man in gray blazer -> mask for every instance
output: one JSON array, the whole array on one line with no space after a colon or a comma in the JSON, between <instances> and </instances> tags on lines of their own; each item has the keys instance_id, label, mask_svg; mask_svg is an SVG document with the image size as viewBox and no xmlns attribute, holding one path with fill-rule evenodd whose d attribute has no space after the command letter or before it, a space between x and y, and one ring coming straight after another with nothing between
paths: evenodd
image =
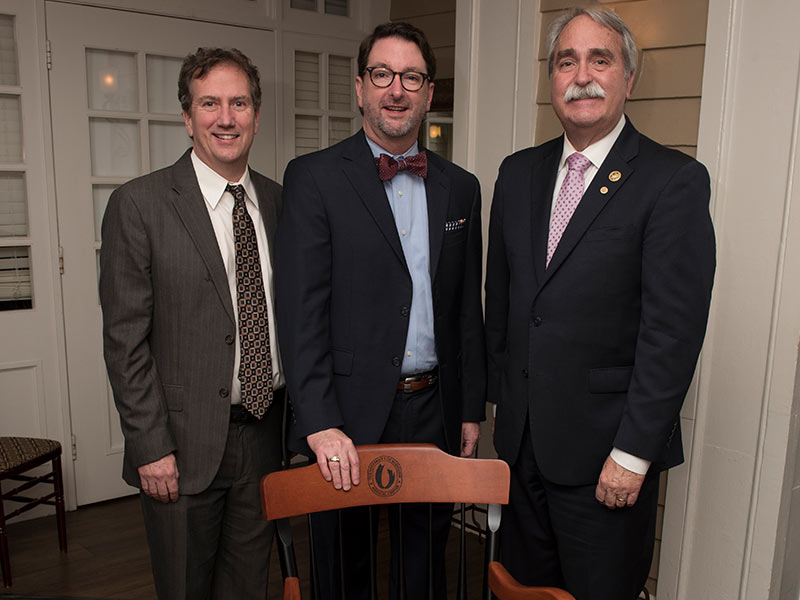
<instances>
[{"instance_id":1,"label":"man in gray blazer","mask_svg":"<svg viewBox=\"0 0 800 600\"><path fill-rule=\"evenodd\" d=\"M266 593L268 559L274 530L261 518L258 490L259 478L280 466L283 384L272 307L272 243L281 205L279 185L248 168L249 151L258 128L261 93L257 68L238 50L201 48L183 61L178 92L187 131L194 144L174 165L126 183L111 194L102 228L100 293L104 322L104 354L125 439L124 480L140 489L156 588L160 599L263 598Z\"/></svg>"}]
</instances>

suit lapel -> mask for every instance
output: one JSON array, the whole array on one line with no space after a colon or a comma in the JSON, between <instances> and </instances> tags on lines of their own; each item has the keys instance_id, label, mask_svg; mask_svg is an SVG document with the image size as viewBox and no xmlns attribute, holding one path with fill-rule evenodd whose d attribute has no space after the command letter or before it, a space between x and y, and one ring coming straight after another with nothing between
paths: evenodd
<instances>
[{"instance_id":1,"label":"suit lapel","mask_svg":"<svg viewBox=\"0 0 800 600\"><path fill-rule=\"evenodd\" d=\"M269 257L271 261L275 255L275 250L274 246L275 240L275 233L277 226L277 216L275 208L275 200L270 195L269 189L266 185L262 185L262 178L251 169L250 171L251 179L256 190L259 206L259 210L265 229L269 253Z\"/></svg>"},{"instance_id":2,"label":"suit lapel","mask_svg":"<svg viewBox=\"0 0 800 600\"><path fill-rule=\"evenodd\" d=\"M436 273L441 252L450 194L450 181L443 171L432 153L426 150L428 158L428 174L425 182L428 216L428 220L430 251L430 272L431 282L435 281Z\"/></svg>"},{"instance_id":3,"label":"suit lapel","mask_svg":"<svg viewBox=\"0 0 800 600\"><path fill-rule=\"evenodd\" d=\"M542 282L544 278L552 201L559 162L563 149L563 135L560 143L554 143L547 154L542 159L538 165L534 165L531 171L531 224L534 268L537 282Z\"/></svg>"},{"instance_id":4,"label":"suit lapel","mask_svg":"<svg viewBox=\"0 0 800 600\"><path fill-rule=\"evenodd\" d=\"M543 285L567 258L598 215L624 184L634 171L628 162L638 153L638 133L628 121L625 127L584 194L565 230L542 280Z\"/></svg>"},{"instance_id":5,"label":"suit lapel","mask_svg":"<svg viewBox=\"0 0 800 600\"><path fill-rule=\"evenodd\" d=\"M231 320L235 323L235 319L227 277L217 241L196 177L192 163L189 149L172 168L173 176L172 201L179 216L187 230L204 262L223 305Z\"/></svg>"},{"instance_id":6,"label":"suit lapel","mask_svg":"<svg viewBox=\"0 0 800 600\"><path fill-rule=\"evenodd\" d=\"M368 211L400 261L408 269L392 211L386 196L386 191L378 176L377 169L374 165L374 158L366 141L365 135L362 131L349 138L347 145L342 154L342 168L345 175L351 183Z\"/></svg>"}]
</instances>

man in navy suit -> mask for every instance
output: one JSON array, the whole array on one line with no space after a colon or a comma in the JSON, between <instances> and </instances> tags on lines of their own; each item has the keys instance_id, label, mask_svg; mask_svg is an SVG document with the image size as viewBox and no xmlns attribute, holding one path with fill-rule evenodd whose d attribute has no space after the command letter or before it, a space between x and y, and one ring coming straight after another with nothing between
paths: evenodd
<instances>
[{"instance_id":1,"label":"man in navy suit","mask_svg":"<svg viewBox=\"0 0 800 600\"><path fill-rule=\"evenodd\" d=\"M693 158L664 147L639 134L623 113L636 66L636 47L630 31L613 12L576 8L554 21L548 37L552 103L566 135L508 157L500 167L491 212L486 290L486 326L489 361L489 398L497 402L495 447L512 468L510 505L504 510L501 539L503 560L513 575L526 584L562 586L579 599L634 600L644 585L652 557L656 515L659 472L683 462L679 414L705 334L715 263L715 241L709 213L709 179L705 168Z\"/></svg>"},{"instance_id":2,"label":"man in navy suit","mask_svg":"<svg viewBox=\"0 0 800 600\"><path fill-rule=\"evenodd\" d=\"M378 27L360 46L355 90L363 115L363 130L329 149L292 160L284 176L284 212L278 229L276 262L277 316L292 411L289 435L290 447L317 460L322 476L345 491L360 483L357 445L382 442L430 442L455 455L473 454L485 406L485 353L481 298L481 227L480 188L474 176L417 145L418 132L432 100L436 61L423 32L406 23L387 23ZM427 508L403 511L406 586L408 598L427 597ZM347 520L344 542L355 547L347 552L346 599L368 597L365 556L368 540L356 533L359 525ZM437 597L444 597L443 553L449 526L448 508L439 506L433 556ZM325 597L338 591L335 565L322 565ZM397 570L393 565L390 587L393 599L399 587ZM317 521L316 529L330 542L331 526Z\"/></svg>"}]
</instances>

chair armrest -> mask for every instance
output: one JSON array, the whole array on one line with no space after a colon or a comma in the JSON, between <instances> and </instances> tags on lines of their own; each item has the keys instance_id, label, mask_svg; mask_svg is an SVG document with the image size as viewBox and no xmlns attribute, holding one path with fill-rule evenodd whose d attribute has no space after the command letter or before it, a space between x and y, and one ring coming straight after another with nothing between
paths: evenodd
<instances>
[{"instance_id":1,"label":"chair armrest","mask_svg":"<svg viewBox=\"0 0 800 600\"><path fill-rule=\"evenodd\" d=\"M571 594L561 589L550 587L531 587L520 584L508 572L502 564L496 561L491 561L488 567L490 588L500 600L576 600Z\"/></svg>"}]
</instances>

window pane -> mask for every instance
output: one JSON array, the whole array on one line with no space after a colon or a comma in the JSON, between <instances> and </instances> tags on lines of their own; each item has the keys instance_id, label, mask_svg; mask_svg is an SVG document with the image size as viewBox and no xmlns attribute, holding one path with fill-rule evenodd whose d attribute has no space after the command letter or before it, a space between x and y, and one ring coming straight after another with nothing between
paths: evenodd
<instances>
[{"instance_id":1,"label":"window pane","mask_svg":"<svg viewBox=\"0 0 800 600\"><path fill-rule=\"evenodd\" d=\"M30 258L30 247L0 247L0 310L32 309L31 269Z\"/></svg>"},{"instance_id":2,"label":"window pane","mask_svg":"<svg viewBox=\"0 0 800 600\"><path fill-rule=\"evenodd\" d=\"M0 15L0 85L7 85L14 86L19 85L17 53L14 22L14 17L10 15Z\"/></svg>"},{"instance_id":3,"label":"window pane","mask_svg":"<svg viewBox=\"0 0 800 600\"><path fill-rule=\"evenodd\" d=\"M21 110L20 97L11 95L0 95L0 162L9 163L18 163L22 162L23 148L22 139Z\"/></svg>"},{"instance_id":4,"label":"window pane","mask_svg":"<svg viewBox=\"0 0 800 600\"><path fill-rule=\"evenodd\" d=\"M320 149L320 117L297 115L295 117L295 157Z\"/></svg>"},{"instance_id":5,"label":"window pane","mask_svg":"<svg viewBox=\"0 0 800 600\"><path fill-rule=\"evenodd\" d=\"M183 122L158 122L154 121L149 123L150 170L154 170L171 165L191 146L191 140L188 136L185 126Z\"/></svg>"},{"instance_id":6,"label":"window pane","mask_svg":"<svg viewBox=\"0 0 800 600\"><path fill-rule=\"evenodd\" d=\"M138 91L136 58L135 54L91 49L86 49L89 108L97 110L138 111Z\"/></svg>"},{"instance_id":7,"label":"window pane","mask_svg":"<svg viewBox=\"0 0 800 600\"><path fill-rule=\"evenodd\" d=\"M103 216L111 194L117 186L113 185L93 185L92 189L94 213L95 233L95 238L97 242L101 241L101 228Z\"/></svg>"},{"instance_id":8,"label":"window pane","mask_svg":"<svg viewBox=\"0 0 800 600\"><path fill-rule=\"evenodd\" d=\"M339 118L331 117L329 120L329 145L332 145L347 138L351 135L351 119L347 118Z\"/></svg>"},{"instance_id":9,"label":"window pane","mask_svg":"<svg viewBox=\"0 0 800 600\"><path fill-rule=\"evenodd\" d=\"M182 60L177 58L147 55L146 63L148 110L152 113L173 114L181 114L181 108L177 97L176 88Z\"/></svg>"},{"instance_id":10,"label":"window pane","mask_svg":"<svg viewBox=\"0 0 800 600\"><path fill-rule=\"evenodd\" d=\"M5 237L24 236L28 235L28 218L25 177L23 173L0 172L0 236Z\"/></svg>"},{"instance_id":11,"label":"window pane","mask_svg":"<svg viewBox=\"0 0 800 600\"><path fill-rule=\"evenodd\" d=\"M317 11L317 0L291 0L290 4L291 8L306 10Z\"/></svg>"},{"instance_id":12,"label":"window pane","mask_svg":"<svg viewBox=\"0 0 800 600\"><path fill-rule=\"evenodd\" d=\"M328 14L346 16L348 15L348 0L325 0L325 12Z\"/></svg>"},{"instance_id":13,"label":"window pane","mask_svg":"<svg viewBox=\"0 0 800 600\"><path fill-rule=\"evenodd\" d=\"M91 118L89 124L91 152L92 174L96 176L129 177L139 176L141 169L139 125L137 121L132 121L113 119Z\"/></svg>"},{"instance_id":14,"label":"window pane","mask_svg":"<svg viewBox=\"0 0 800 600\"><path fill-rule=\"evenodd\" d=\"M351 59L347 57L331 55L329 58L329 73L328 106L330 110L340 110L347 111L351 110L351 96L354 83L351 76Z\"/></svg>"},{"instance_id":15,"label":"window pane","mask_svg":"<svg viewBox=\"0 0 800 600\"><path fill-rule=\"evenodd\" d=\"M319 54L306 52L297 51L295 54L295 106L299 108L318 108L320 104L319 67Z\"/></svg>"}]
</instances>

